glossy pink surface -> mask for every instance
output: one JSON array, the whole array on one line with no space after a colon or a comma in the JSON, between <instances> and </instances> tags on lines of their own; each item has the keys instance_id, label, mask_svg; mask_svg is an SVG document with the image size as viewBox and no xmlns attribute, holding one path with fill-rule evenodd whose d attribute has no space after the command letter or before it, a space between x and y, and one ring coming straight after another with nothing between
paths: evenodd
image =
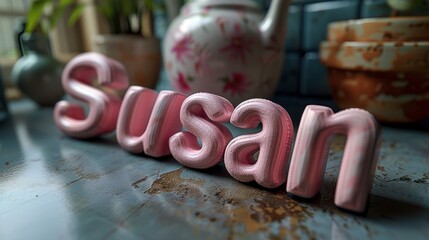
<instances>
[{"instance_id":1,"label":"glossy pink surface","mask_svg":"<svg viewBox=\"0 0 429 240\"><path fill-rule=\"evenodd\" d=\"M131 153L144 153L152 158L171 155L184 166L200 169L208 168L220 163L224 158L226 168L230 175L239 181L246 182L256 181L260 185L267 188L276 188L286 181L287 161L292 144L294 133L292 122L286 110L277 104L265 99L251 99L243 102L235 108L226 98L209 93L197 93L190 96L171 91L155 91L137 86L129 87L123 101L114 91L128 88L128 79L122 65L115 61L97 53L86 53L75 58L65 67L62 80L65 91L73 97L89 104L87 114L82 106L66 101L58 102L54 110L55 123L65 134L78 138L88 138L111 132L116 129L118 144ZM364 211L372 186L378 155L380 130L376 121L370 113L359 109L350 109L334 114L330 108L321 106L307 106L302 117L291 160L286 191L294 195L306 198L313 198L320 190L323 179L329 151L331 137L335 134L343 134L348 136L339 173L334 203L339 207L356 212ZM223 124L230 121L233 126L241 128L255 128L262 123L262 130L258 133L242 135L233 139L231 132ZM184 132L180 132L184 126Z\"/></svg>"},{"instance_id":2,"label":"glossy pink surface","mask_svg":"<svg viewBox=\"0 0 429 240\"><path fill-rule=\"evenodd\" d=\"M74 58L68 63L63 72L62 79L63 88L68 94L76 99L88 104L89 109L86 114L83 107L75 103L65 100L58 102L55 107L54 114L55 123L64 133L70 136L78 138L91 138L115 130L117 117L121 103L121 98L114 94L112 90L125 90L128 86L128 78L123 66L118 62L114 60L97 53L84 53ZM95 87L97 85L107 89L103 91ZM99 82L93 82L95 78Z\"/></svg>"},{"instance_id":3,"label":"glossy pink surface","mask_svg":"<svg viewBox=\"0 0 429 240\"><path fill-rule=\"evenodd\" d=\"M144 152L147 156L157 157L170 155L170 151L168 143L170 137L181 130L182 126L179 117L180 108L186 97L185 95L171 91L161 91L159 94L155 91L137 86L131 86L128 90L124 98L123 104L120 111L117 127L117 140L121 147L130 152L135 153L140 153Z\"/></svg>"},{"instance_id":4,"label":"glossy pink surface","mask_svg":"<svg viewBox=\"0 0 429 240\"><path fill-rule=\"evenodd\" d=\"M321 106L307 106L302 116L300 125L295 143L295 147L292 155L287 184L287 192L300 197L311 198L315 196L320 190L325 170L330 144L330 138L335 134L343 134L347 136L347 140L339 173L335 195L335 204L341 208L357 212L361 212L365 210L368 197L371 190L378 157L379 134L379 128L377 122L371 114L363 110L357 109L350 109L334 114L330 108Z\"/></svg>"},{"instance_id":5,"label":"glossy pink surface","mask_svg":"<svg viewBox=\"0 0 429 240\"><path fill-rule=\"evenodd\" d=\"M178 133L171 137L170 142L170 149L174 158L184 166L201 169L212 167L222 161L225 149L228 143L232 138L232 134L222 123L228 122L232 113L234 108L230 102L224 98L210 93L197 93L190 96L185 100L181 109L180 118L187 131ZM202 141L199 144L198 140Z\"/></svg>"},{"instance_id":6,"label":"glossy pink surface","mask_svg":"<svg viewBox=\"0 0 429 240\"><path fill-rule=\"evenodd\" d=\"M286 110L277 104L265 99L251 99L240 104L234 111L231 117L231 123L236 126L242 128L256 128L262 122L262 131L255 134L244 135L234 138L228 145L225 152L225 165L228 171L235 179L245 182L255 181L262 186L269 188L274 188L279 186L285 182L286 178L286 165L293 139L294 132L292 122ZM259 154L255 160L255 155L259 150Z\"/></svg>"}]
</instances>

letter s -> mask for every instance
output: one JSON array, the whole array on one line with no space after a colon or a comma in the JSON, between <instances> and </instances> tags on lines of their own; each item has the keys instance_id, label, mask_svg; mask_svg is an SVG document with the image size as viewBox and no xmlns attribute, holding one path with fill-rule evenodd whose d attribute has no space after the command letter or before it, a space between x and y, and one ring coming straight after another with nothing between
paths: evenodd
<instances>
[{"instance_id":1,"label":"letter s","mask_svg":"<svg viewBox=\"0 0 429 240\"><path fill-rule=\"evenodd\" d=\"M183 104L180 113L180 118L183 125L189 132L181 132L174 135L170 138L169 146L173 157L183 165L188 167L202 169L209 168L221 162L227 144L232 139L232 135L228 129L221 124L229 121L232 112L234 108L230 102L224 98L210 93L197 93L188 97ZM201 139L201 145L198 141L197 137Z\"/></svg>"},{"instance_id":2,"label":"letter s","mask_svg":"<svg viewBox=\"0 0 429 240\"><path fill-rule=\"evenodd\" d=\"M54 119L57 126L67 135L78 138L90 138L113 131L115 129L118 115L122 99L111 90L125 90L128 86L128 79L124 67L118 62L103 55L96 53L84 53L72 59L65 68L62 75L62 82L64 89L68 94L77 99L87 103L90 106L86 115L84 108L77 104L64 100L57 103L54 110ZM93 86L93 80L99 81L96 83L107 91L100 90Z\"/></svg>"}]
</instances>

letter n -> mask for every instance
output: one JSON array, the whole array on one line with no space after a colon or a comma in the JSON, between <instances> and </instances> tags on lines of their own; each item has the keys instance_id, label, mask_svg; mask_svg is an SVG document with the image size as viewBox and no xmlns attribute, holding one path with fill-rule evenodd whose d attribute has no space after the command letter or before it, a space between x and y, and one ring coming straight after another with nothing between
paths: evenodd
<instances>
[{"instance_id":1,"label":"letter n","mask_svg":"<svg viewBox=\"0 0 429 240\"><path fill-rule=\"evenodd\" d=\"M319 192L322 184L329 150L331 137L335 134L343 134L347 136L347 140L339 173L335 196L335 203L338 207L352 211L361 212L365 210L368 197L371 190L378 156L379 132L378 124L371 114L363 110L357 109L350 109L334 114L330 108L321 106L312 105L307 107L303 113L296 140L291 160L288 177L286 190L293 195L306 198L312 198Z\"/></svg>"}]
</instances>

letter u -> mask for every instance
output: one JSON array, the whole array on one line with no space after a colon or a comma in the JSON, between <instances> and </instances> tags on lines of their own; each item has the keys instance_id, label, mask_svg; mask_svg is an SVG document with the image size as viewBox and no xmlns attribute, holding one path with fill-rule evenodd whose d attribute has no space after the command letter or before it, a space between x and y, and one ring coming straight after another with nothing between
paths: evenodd
<instances>
[{"instance_id":1,"label":"letter u","mask_svg":"<svg viewBox=\"0 0 429 240\"><path fill-rule=\"evenodd\" d=\"M159 94L155 91L137 86L131 86L128 90L124 98L119 114L117 126L117 140L121 147L130 152L135 153L140 153L144 152L147 156L158 157L170 155L169 144L169 138L174 134L181 130L182 126L180 121L179 114L181 106L186 97L185 95L171 91L161 91Z\"/></svg>"}]
</instances>

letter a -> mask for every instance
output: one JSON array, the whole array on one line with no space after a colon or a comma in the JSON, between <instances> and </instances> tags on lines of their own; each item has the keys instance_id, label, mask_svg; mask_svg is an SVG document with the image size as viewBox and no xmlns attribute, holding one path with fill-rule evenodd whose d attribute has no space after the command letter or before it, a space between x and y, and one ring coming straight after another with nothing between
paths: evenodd
<instances>
[{"instance_id":1,"label":"letter a","mask_svg":"<svg viewBox=\"0 0 429 240\"><path fill-rule=\"evenodd\" d=\"M286 168L294 133L292 122L286 110L277 104L267 100L261 99L251 99L240 104L234 111L231 117L231 123L237 127L246 128L256 128L262 122L262 131L255 134L245 135L237 137L228 144L225 154L225 165L229 173L236 179L243 182L255 181L262 186L269 188L274 188L279 186L285 182L286 178ZM255 161L254 156L259 150L259 155Z\"/></svg>"},{"instance_id":2,"label":"letter a","mask_svg":"<svg viewBox=\"0 0 429 240\"><path fill-rule=\"evenodd\" d=\"M339 133L347 135L347 140L338 178L335 196L335 203L338 207L352 211L359 212L364 211L374 178L374 174L378 156L379 130L378 124L371 114L363 110L357 109L350 109L334 114L329 107L314 106L308 106L303 113L297 136L289 170L287 185L287 192L300 197L311 198L315 196L320 190L324 175L330 143L330 139L333 134Z\"/></svg>"}]
</instances>

